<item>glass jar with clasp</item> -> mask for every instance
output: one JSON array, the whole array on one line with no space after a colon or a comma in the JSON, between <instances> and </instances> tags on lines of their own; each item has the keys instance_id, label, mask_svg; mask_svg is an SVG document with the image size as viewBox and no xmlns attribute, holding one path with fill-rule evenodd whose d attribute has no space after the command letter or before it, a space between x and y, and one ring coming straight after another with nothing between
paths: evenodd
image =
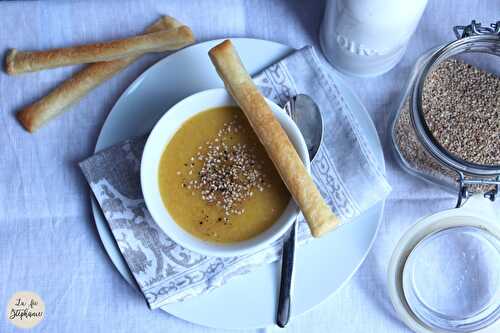
<instances>
[{"instance_id":1,"label":"glass jar with clasp","mask_svg":"<svg viewBox=\"0 0 500 333\"><path fill-rule=\"evenodd\" d=\"M487 59L489 67L500 71L500 21L488 27L483 27L474 21L468 26L458 26L453 29L459 39L433 49L425 54L418 60L411 73L406 87L403 91L399 107L393 118L391 129L391 140L396 158L402 167L408 172L447 189L458 193L457 208L474 192L484 191L485 196L493 200L497 194L500 181L500 165L483 165L468 161L448 151L433 135L426 122L426 118L423 109L423 93L425 80L440 63L458 56L469 56L469 60L476 58L481 54L493 56ZM497 133L497 141L488 144L500 146L500 133ZM498 112L492 114L498 118L493 120L500 122ZM495 105L491 106L498 109L499 105Z\"/></svg>"},{"instance_id":2,"label":"glass jar with clasp","mask_svg":"<svg viewBox=\"0 0 500 333\"><path fill-rule=\"evenodd\" d=\"M430 97L424 96L426 79L445 61L459 57L474 61L486 54L488 62L482 61L482 65L494 71L500 69L500 21L485 27L473 20L470 25L454 27L458 39L433 49L422 56L415 65L402 95L400 105L392 120L391 137L396 157L406 171L457 194L457 207L422 218L407 231L397 245L389 264L388 277L389 295L399 317L415 332L500 332L500 207L497 199L500 182L500 163L484 164L469 160L450 152L431 129L424 107ZM491 115L496 118L486 119L492 125L500 125L499 105L493 104L494 112L475 110L480 116ZM471 140L491 144L497 150L500 146L500 126L496 126L498 133L492 133L491 140ZM464 156L477 156L475 149L485 149L471 145ZM434 117L434 121L453 119L453 114ZM470 103L479 106L470 100L456 100L456 107ZM492 161L500 156L494 155Z\"/></svg>"}]
</instances>

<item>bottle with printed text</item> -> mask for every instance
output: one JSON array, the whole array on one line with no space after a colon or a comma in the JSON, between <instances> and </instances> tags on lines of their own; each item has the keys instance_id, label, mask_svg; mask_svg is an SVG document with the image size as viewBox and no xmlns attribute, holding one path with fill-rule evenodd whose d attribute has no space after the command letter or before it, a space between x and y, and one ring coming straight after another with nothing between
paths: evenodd
<instances>
[{"instance_id":1,"label":"bottle with printed text","mask_svg":"<svg viewBox=\"0 0 500 333\"><path fill-rule=\"evenodd\" d=\"M426 0L327 0L325 13L320 32L320 41L323 52L327 60L338 70L348 75L365 76L374 76L382 74L393 68L401 59L405 52L409 40L416 28L428 1Z\"/></svg>"}]
</instances>

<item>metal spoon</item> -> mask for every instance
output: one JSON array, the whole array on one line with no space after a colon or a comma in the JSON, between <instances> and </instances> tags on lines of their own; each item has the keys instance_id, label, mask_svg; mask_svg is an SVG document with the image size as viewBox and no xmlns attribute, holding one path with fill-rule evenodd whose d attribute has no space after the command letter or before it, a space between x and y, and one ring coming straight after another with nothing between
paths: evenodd
<instances>
[{"instance_id":1,"label":"metal spoon","mask_svg":"<svg viewBox=\"0 0 500 333\"><path fill-rule=\"evenodd\" d=\"M293 97L285 104L284 109L288 113L298 126L305 140L309 153L310 160L313 161L320 146L323 134L323 120L318 106L308 95L300 94ZM294 260L294 256L298 221L296 220L291 228L290 232L285 236L283 246L282 259L280 288L276 322L279 327L285 327L289 321L291 306L291 294Z\"/></svg>"}]
</instances>

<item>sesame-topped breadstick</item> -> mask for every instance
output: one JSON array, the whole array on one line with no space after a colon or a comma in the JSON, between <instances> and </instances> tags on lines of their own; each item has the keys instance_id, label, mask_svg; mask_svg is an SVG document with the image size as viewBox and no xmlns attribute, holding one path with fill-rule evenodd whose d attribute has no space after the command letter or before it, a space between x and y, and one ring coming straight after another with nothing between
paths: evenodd
<instances>
[{"instance_id":1,"label":"sesame-topped breadstick","mask_svg":"<svg viewBox=\"0 0 500 333\"><path fill-rule=\"evenodd\" d=\"M8 53L6 59L6 69L7 73L12 75L43 70L56 67L88 63L92 63L120 59L128 56L152 52L160 52L177 49L185 45L186 39L192 38L191 30L185 26L181 26L174 29L157 31L123 39L100 43L64 48L55 49L44 51L20 51L12 48Z\"/></svg>"},{"instance_id":2,"label":"sesame-topped breadstick","mask_svg":"<svg viewBox=\"0 0 500 333\"><path fill-rule=\"evenodd\" d=\"M321 236L338 225L339 220L326 203L298 155L288 137L244 67L231 42L227 40L209 50L210 57L218 73L224 82L228 91L243 111L274 164L285 184L300 208L308 223L313 236L317 237Z\"/></svg>"}]
</instances>

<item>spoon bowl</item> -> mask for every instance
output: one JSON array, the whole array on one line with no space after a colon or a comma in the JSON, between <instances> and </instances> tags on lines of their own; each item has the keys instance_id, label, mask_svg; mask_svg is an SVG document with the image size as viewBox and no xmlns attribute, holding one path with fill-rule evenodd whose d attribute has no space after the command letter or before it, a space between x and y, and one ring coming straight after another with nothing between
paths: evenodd
<instances>
[{"instance_id":1,"label":"spoon bowl","mask_svg":"<svg viewBox=\"0 0 500 333\"><path fill-rule=\"evenodd\" d=\"M305 140L308 149L310 161L313 161L321 144L323 137L323 119L319 108L312 98L304 94L298 94L290 99L284 106L285 110L295 122L302 134Z\"/></svg>"}]
</instances>

